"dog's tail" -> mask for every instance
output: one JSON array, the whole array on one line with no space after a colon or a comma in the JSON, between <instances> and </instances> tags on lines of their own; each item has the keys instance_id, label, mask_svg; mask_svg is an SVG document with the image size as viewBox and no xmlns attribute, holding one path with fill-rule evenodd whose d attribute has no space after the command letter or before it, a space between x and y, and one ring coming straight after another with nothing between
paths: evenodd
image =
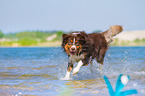
<instances>
[{"instance_id":1,"label":"dog's tail","mask_svg":"<svg viewBox=\"0 0 145 96\"><path fill-rule=\"evenodd\" d=\"M119 25L112 25L114 26L110 26L110 28L106 31L101 33L104 35L104 36L108 44L110 44L113 40L112 36L113 37L116 36L118 34L123 31L123 27Z\"/></svg>"}]
</instances>

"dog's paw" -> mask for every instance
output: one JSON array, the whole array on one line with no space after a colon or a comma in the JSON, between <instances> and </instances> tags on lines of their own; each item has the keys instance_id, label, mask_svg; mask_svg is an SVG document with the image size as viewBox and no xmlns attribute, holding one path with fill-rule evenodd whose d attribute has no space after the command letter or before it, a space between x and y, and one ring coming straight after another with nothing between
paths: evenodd
<instances>
[{"instance_id":1,"label":"dog's paw","mask_svg":"<svg viewBox=\"0 0 145 96\"><path fill-rule=\"evenodd\" d=\"M77 67L73 69L73 75L77 74L79 71L79 67L78 69Z\"/></svg>"}]
</instances>

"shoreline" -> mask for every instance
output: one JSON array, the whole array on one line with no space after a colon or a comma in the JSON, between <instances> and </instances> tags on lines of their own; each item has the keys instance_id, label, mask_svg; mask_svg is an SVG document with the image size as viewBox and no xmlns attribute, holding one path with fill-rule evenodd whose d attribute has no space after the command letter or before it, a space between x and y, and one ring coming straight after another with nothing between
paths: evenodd
<instances>
[{"instance_id":1,"label":"shoreline","mask_svg":"<svg viewBox=\"0 0 145 96\"><path fill-rule=\"evenodd\" d=\"M122 46L124 47L125 46L133 47L136 46L145 46L145 30L140 30L142 31L124 31L120 33L116 36L113 37L113 42L108 46L120 46L118 47ZM6 39L6 41L2 41L2 38L0 41L0 48L3 47L3 48L6 47L10 47L8 48L13 47L11 48L20 47L61 47L61 36L60 34L57 38L56 35L56 33L51 34L53 35L47 37L47 39L51 40L50 41L40 42L41 41L35 42L34 42L31 44L30 45L28 41L28 45L26 42L12 41L10 41ZM52 39L52 36L56 36L54 37Z\"/></svg>"},{"instance_id":2,"label":"shoreline","mask_svg":"<svg viewBox=\"0 0 145 96\"><path fill-rule=\"evenodd\" d=\"M62 47L60 46L19 46L15 47L7 46L0 46L0 48L46 48L44 47L48 48L46 47L53 48L54 47L55 48ZM111 45L108 47L145 47L145 46L117 46Z\"/></svg>"}]
</instances>

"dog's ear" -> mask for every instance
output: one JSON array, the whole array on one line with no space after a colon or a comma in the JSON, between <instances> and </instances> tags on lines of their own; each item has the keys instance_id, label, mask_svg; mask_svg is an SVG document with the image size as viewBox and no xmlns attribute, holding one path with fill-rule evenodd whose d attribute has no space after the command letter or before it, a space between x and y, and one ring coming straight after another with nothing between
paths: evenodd
<instances>
[{"instance_id":1,"label":"dog's ear","mask_svg":"<svg viewBox=\"0 0 145 96\"><path fill-rule=\"evenodd\" d=\"M67 42L67 41L70 36L70 34L63 34L62 37L62 47L64 47Z\"/></svg>"},{"instance_id":2,"label":"dog's ear","mask_svg":"<svg viewBox=\"0 0 145 96\"><path fill-rule=\"evenodd\" d=\"M88 34L87 34L83 31L82 30L81 35L85 37L86 40L88 36Z\"/></svg>"},{"instance_id":3,"label":"dog's ear","mask_svg":"<svg viewBox=\"0 0 145 96\"><path fill-rule=\"evenodd\" d=\"M88 36L83 30L82 32L79 32L82 34L78 34L80 38L80 42L84 44L85 43L86 43Z\"/></svg>"},{"instance_id":4,"label":"dog's ear","mask_svg":"<svg viewBox=\"0 0 145 96\"><path fill-rule=\"evenodd\" d=\"M63 34L62 37L63 40L68 38L69 36L69 34Z\"/></svg>"}]
</instances>

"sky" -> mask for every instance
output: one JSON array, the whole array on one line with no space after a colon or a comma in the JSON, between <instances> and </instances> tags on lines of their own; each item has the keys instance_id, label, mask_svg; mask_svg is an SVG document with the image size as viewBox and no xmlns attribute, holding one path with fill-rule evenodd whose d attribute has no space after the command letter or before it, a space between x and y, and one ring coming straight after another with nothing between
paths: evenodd
<instances>
[{"instance_id":1,"label":"sky","mask_svg":"<svg viewBox=\"0 0 145 96\"><path fill-rule=\"evenodd\" d=\"M88 33L98 30L104 31L108 29L110 25L122 25L126 31L139 30L145 30L145 0L0 0L0 30L4 33L16 32L25 31L33 31L37 30L48 31L52 31L56 30L63 31L79 31L83 30L87 32Z\"/></svg>"}]
</instances>

